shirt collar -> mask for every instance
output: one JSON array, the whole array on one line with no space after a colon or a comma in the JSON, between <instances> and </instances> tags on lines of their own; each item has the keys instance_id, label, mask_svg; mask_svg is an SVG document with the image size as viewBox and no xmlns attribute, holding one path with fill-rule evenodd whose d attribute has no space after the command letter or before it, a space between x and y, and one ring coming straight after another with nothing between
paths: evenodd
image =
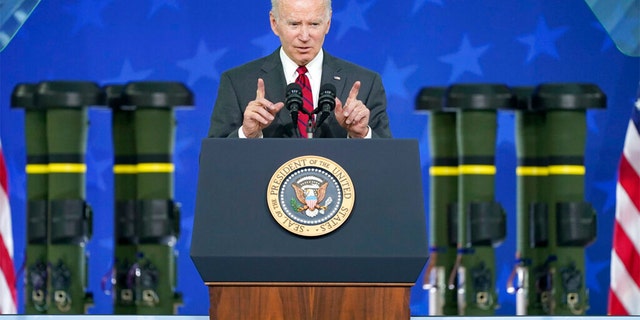
<instances>
[{"instance_id":1,"label":"shirt collar","mask_svg":"<svg viewBox=\"0 0 640 320\"><path fill-rule=\"evenodd\" d=\"M297 76L297 71L296 71L299 66L292 60L288 57L282 47L280 50L280 58L282 62L284 74L288 83L294 82ZM314 78L318 80L321 75L322 71L323 57L324 57L323 50L320 50L314 59L309 62L306 66L308 70L308 76L312 82Z\"/></svg>"}]
</instances>

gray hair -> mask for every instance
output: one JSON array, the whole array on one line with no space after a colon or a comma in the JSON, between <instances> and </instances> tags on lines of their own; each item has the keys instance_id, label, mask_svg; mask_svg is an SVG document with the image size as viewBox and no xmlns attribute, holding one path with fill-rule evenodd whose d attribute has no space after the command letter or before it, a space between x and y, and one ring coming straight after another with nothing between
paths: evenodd
<instances>
[{"instance_id":1,"label":"gray hair","mask_svg":"<svg viewBox=\"0 0 640 320\"><path fill-rule=\"evenodd\" d=\"M271 0L271 11L274 17L277 19L279 18L279 9L280 1L283 1L281 0ZM330 14L332 10L331 4L332 6L331 0L324 0L325 6L327 11L327 15L331 15Z\"/></svg>"}]
</instances>

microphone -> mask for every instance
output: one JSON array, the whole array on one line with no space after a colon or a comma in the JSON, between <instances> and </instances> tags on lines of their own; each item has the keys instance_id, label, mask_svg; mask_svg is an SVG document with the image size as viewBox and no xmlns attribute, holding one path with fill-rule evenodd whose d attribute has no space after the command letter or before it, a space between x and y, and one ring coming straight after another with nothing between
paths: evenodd
<instances>
[{"instance_id":1,"label":"microphone","mask_svg":"<svg viewBox=\"0 0 640 320\"><path fill-rule=\"evenodd\" d=\"M299 84L293 82L287 86L286 90L285 107L289 110L292 121L294 125L294 131L299 133L297 129L298 117L298 112L303 109L302 106L303 102L302 93L302 89Z\"/></svg>"},{"instance_id":2,"label":"microphone","mask_svg":"<svg viewBox=\"0 0 640 320\"><path fill-rule=\"evenodd\" d=\"M315 114L319 113L316 123L315 128L318 128L328 117L335 108L336 89L334 85L330 83L326 83L321 86L320 91L318 103L318 108L314 112Z\"/></svg>"}]
</instances>

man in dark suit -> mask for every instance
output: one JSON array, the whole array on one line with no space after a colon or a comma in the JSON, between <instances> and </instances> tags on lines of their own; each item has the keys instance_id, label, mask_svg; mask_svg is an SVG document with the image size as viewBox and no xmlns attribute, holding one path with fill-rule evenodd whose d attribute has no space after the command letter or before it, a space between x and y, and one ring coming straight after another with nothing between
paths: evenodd
<instances>
[{"instance_id":1,"label":"man in dark suit","mask_svg":"<svg viewBox=\"0 0 640 320\"><path fill-rule=\"evenodd\" d=\"M321 84L332 83L336 89L335 110L314 132L313 137L340 138L391 138L386 107L386 96L380 76L374 72L330 55L322 49L325 35L329 32L332 11L330 0L272 0L270 19L272 30L280 39L282 46L272 54L222 73L217 98L212 115L209 137L236 137L245 138L298 137L298 125L294 123L288 110L283 110L287 84L293 82L300 74L298 67L305 66L312 91L314 106L318 106L318 94Z\"/></svg>"}]
</instances>

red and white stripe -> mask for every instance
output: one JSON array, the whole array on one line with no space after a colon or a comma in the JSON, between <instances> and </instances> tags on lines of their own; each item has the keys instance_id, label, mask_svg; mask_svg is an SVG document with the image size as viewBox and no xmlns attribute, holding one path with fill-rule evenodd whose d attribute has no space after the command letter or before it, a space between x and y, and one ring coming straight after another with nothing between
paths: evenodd
<instances>
[{"instance_id":1,"label":"red and white stripe","mask_svg":"<svg viewBox=\"0 0 640 320\"><path fill-rule=\"evenodd\" d=\"M17 302L16 283L15 272L13 262L13 240L10 209L8 195L8 179L6 167L2 151L2 147L0 142L0 314L15 314L17 310L16 308Z\"/></svg>"},{"instance_id":2,"label":"red and white stripe","mask_svg":"<svg viewBox=\"0 0 640 320\"><path fill-rule=\"evenodd\" d=\"M622 157L620 161L616 194L616 218L614 226L611 262L611 276L608 314L613 315L640 315L640 97L633 111L627 130Z\"/></svg>"}]
</instances>

